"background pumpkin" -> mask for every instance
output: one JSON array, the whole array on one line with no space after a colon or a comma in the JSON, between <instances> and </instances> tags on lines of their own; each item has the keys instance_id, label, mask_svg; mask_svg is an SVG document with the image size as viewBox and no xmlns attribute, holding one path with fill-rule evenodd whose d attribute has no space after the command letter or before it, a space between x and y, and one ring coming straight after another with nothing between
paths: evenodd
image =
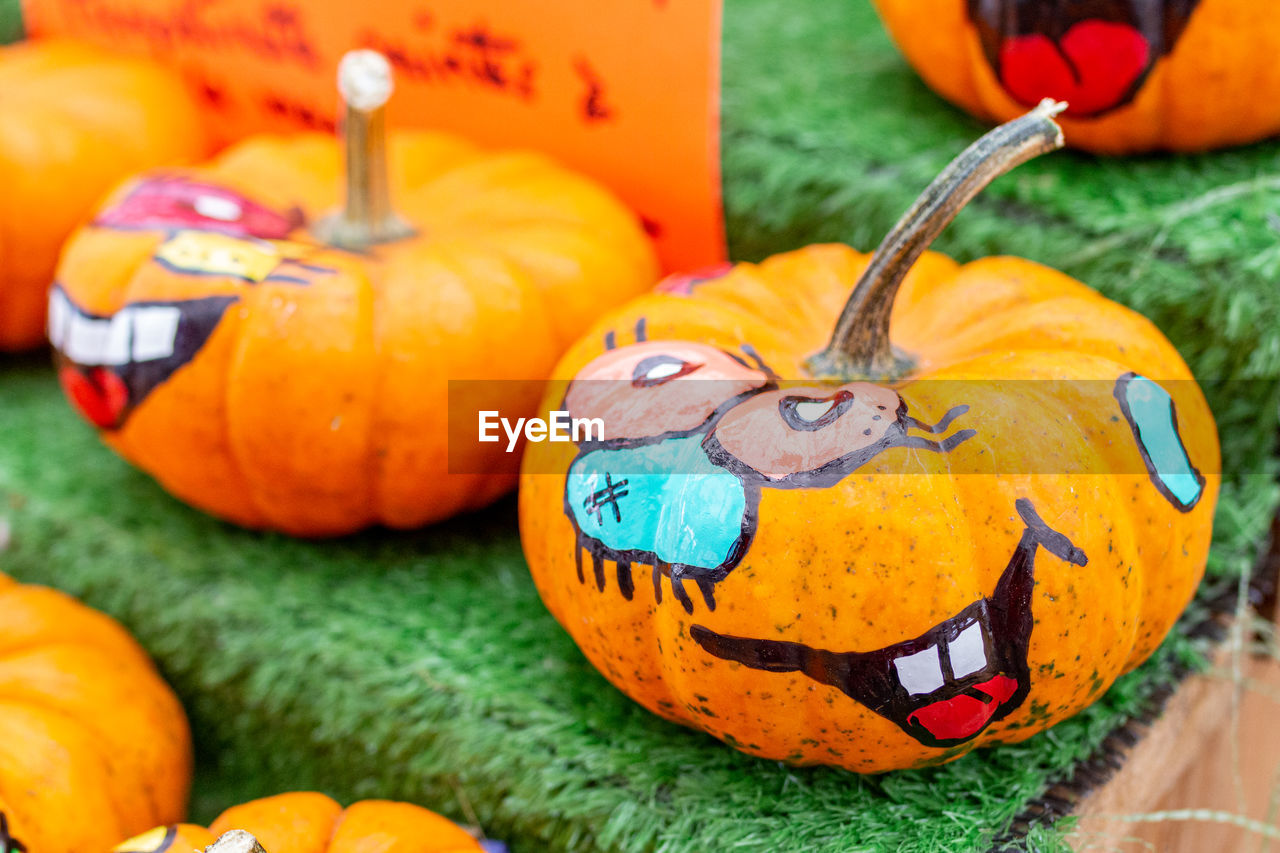
<instances>
[{"instance_id":1,"label":"background pumpkin","mask_svg":"<svg viewBox=\"0 0 1280 853\"><path fill-rule=\"evenodd\" d=\"M192 849L203 850L219 836L236 829L252 833L268 853L358 853L375 849L381 853L481 853L482 848L465 830L429 810L406 803L372 800L358 802L344 809L327 796L314 792L291 792L246 803L226 810L206 828L188 824L160 827L116 846L112 853L186 853Z\"/></svg>"},{"instance_id":2,"label":"background pumpkin","mask_svg":"<svg viewBox=\"0 0 1280 853\"><path fill-rule=\"evenodd\" d=\"M1107 0L1090 3L1059 3L1048 0L873 0L898 47L932 89L972 114L989 121L1008 121L1045 96L1067 101L1072 105L1062 121L1068 144L1100 153L1117 154L1156 149L1195 151L1255 141L1280 132L1280 71L1273 59L1280 50L1280 18L1272 5L1248 0Z\"/></svg>"},{"instance_id":3,"label":"background pumpkin","mask_svg":"<svg viewBox=\"0 0 1280 853\"><path fill-rule=\"evenodd\" d=\"M176 75L146 61L116 57L95 48L64 41L34 41L0 48L0 91L4 91L4 121L0 126L0 273L0 351L33 348L44 340L47 294L62 243L110 188L132 172L161 165L189 163L207 155L210 149L198 104Z\"/></svg>"},{"instance_id":4,"label":"background pumpkin","mask_svg":"<svg viewBox=\"0 0 1280 853\"><path fill-rule=\"evenodd\" d=\"M533 153L486 153L455 137L418 131L394 134L384 155L382 104L348 108L346 141L350 163L347 207L340 216L316 220L337 204L343 179L343 149L323 135L251 138L200 169L146 177L127 184L67 246L51 303L51 331L67 393L110 445L180 498L236 523L306 535L338 534L376 523L408 528L487 504L515 484L515 467L498 443L466 457L448 457L449 379L543 379L559 353L601 312L650 286L657 276L655 255L636 218L601 187ZM532 411L539 391L535 382L455 385L456 400L489 400L479 408ZM376 84L390 90L385 60L367 58ZM390 159L389 187L406 220L390 212L384 156Z\"/></svg>"},{"instance_id":5,"label":"background pumpkin","mask_svg":"<svg viewBox=\"0 0 1280 853\"><path fill-rule=\"evenodd\" d=\"M161 822L176 821L184 814L191 773L191 748L186 718L175 696L159 677L144 651L115 621L50 588L22 585L0 574L0 723L0 809L11 836L35 853L73 853L104 848L122 836Z\"/></svg>"},{"instance_id":6,"label":"background pumpkin","mask_svg":"<svg viewBox=\"0 0 1280 853\"><path fill-rule=\"evenodd\" d=\"M552 389L543 405L595 414L615 403L601 449L532 444L526 453L521 490L521 542L547 606L601 672L644 707L762 757L874 772L951 760L982 744L1020 740L1078 711L1152 652L1190 598L1204 570L1219 479L1216 429L1203 397L1175 350L1148 320L1061 274L1021 258L987 258L962 266L924 249L964 202L1001 170L1062 141L1043 111L997 130L959 157L870 258L843 246L815 246L734 268L722 277L645 296L606 318L568 353L554 375L600 380L619 375L613 390ZM1193 491L1178 501L1151 468L1121 399L1134 371L1157 380L1176 408L1175 427L1195 468ZM591 452L619 453L671 444L691 432L713 462L681 469L657 500L640 463L577 491L567 473ZM681 549L708 530L736 532L740 518L745 537L695 566ZM719 521L733 491L707 488L716 478L742 481L747 507ZM785 430L787 394L822 412ZM639 342L608 352L605 335L633 329ZM656 534L623 530L625 517L656 519ZM836 313L842 318L829 347L814 358ZM800 387L767 388L778 377L808 377ZM651 387L668 399L645 410ZM849 282L860 281L842 314Z\"/></svg>"}]
</instances>

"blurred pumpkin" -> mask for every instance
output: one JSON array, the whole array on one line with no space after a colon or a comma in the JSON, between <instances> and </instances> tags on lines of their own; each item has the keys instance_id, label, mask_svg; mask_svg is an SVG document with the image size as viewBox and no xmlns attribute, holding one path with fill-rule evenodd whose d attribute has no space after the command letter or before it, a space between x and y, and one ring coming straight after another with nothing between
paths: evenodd
<instances>
[{"instance_id":1,"label":"blurred pumpkin","mask_svg":"<svg viewBox=\"0 0 1280 853\"><path fill-rule=\"evenodd\" d=\"M1280 17L1273 4L1245 0L895 0L874 0L885 24L905 56L933 90L974 115L989 121L1008 120L1045 97L1069 102L1063 121L1067 144L1100 153L1117 154L1158 149L1193 151L1251 142L1280 132L1280 66L1273 60L1280 52Z\"/></svg>"},{"instance_id":2,"label":"blurred pumpkin","mask_svg":"<svg viewBox=\"0 0 1280 853\"><path fill-rule=\"evenodd\" d=\"M644 707L761 757L874 772L949 761L981 745L1021 740L1079 711L1153 651L1191 597L1205 567L1219 478L1216 429L1204 398L1175 349L1149 321L1056 271L1018 258L985 258L963 266L924 249L964 204L997 174L1062 142L1048 105L987 135L950 166L870 258L844 246L812 246L646 296L610 315L565 355L543 406L601 422L603 435L573 444L531 444L525 455L520 507L522 544L545 604L604 675ZM838 313L841 318L827 347L811 358Z\"/></svg>"},{"instance_id":3,"label":"blurred pumpkin","mask_svg":"<svg viewBox=\"0 0 1280 853\"><path fill-rule=\"evenodd\" d=\"M210 149L197 102L175 75L143 60L116 57L85 45L62 41L33 41L0 48L0 87L4 120L0 124L0 293L0 350L20 350L38 346L44 339L47 296L61 245L107 191L132 172L161 165L190 163L207 155Z\"/></svg>"},{"instance_id":4,"label":"blurred pumpkin","mask_svg":"<svg viewBox=\"0 0 1280 853\"><path fill-rule=\"evenodd\" d=\"M19 843L33 853L77 853L106 847L121 837L158 823L182 819L191 775L191 743L183 710L140 646L113 620L50 588L20 584L0 574L0 697L0 836L7 840L6 853Z\"/></svg>"},{"instance_id":5,"label":"blurred pumpkin","mask_svg":"<svg viewBox=\"0 0 1280 853\"><path fill-rule=\"evenodd\" d=\"M206 829L189 823L158 827L116 846L111 853L186 853L211 846L219 836L238 830L252 834L267 853L363 853L375 850L381 853L482 853L482 848L468 832L430 810L406 803L372 800L358 802L344 809L324 794L309 792L291 792L246 803L226 810Z\"/></svg>"},{"instance_id":6,"label":"blurred pumpkin","mask_svg":"<svg viewBox=\"0 0 1280 853\"><path fill-rule=\"evenodd\" d=\"M485 153L456 137L423 131L385 135L383 105L391 90L386 60L366 50L344 59L346 206L338 215L320 217L336 204L344 178L342 145L325 135L250 138L203 168L159 173L128 182L68 244L50 300L50 332L67 396L113 448L186 502L236 523L306 535L334 535L376 524L410 528L489 503L513 487L517 471L501 445L488 445L467 459L448 456L449 380L545 379L559 354L598 314L651 286L657 276L655 254L636 217L602 188L534 153ZM493 409L533 411L541 388L536 382L487 382L455 387L458 398L487 398ZM390 210L392 194L406 218Z\"/></svg>"}]
</instances>

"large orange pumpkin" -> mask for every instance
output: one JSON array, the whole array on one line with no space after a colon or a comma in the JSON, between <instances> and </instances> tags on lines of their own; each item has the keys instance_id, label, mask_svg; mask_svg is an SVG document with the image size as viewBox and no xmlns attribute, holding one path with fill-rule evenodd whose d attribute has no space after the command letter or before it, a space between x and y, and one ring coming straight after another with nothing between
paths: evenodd
<instances>
[{"instance_id":1,"label":"large orange pumpkin","mask_svg":"<svg viewBox=\"0 0 1280 853\"><path fill-rule=\"evenodd\" d=\"M191 745L183 709L136 642L115 621L50 588L19 584L0 574L0 750L0 840L5 853L17 842L33 853L75 853L104 848L122 837L158 823L182 819L191 775Z\"/></svg>"},{"instance_id":2,"label":"large orange pumpkin","mask_svg":"<svg viewBox=\"0 0 1280 853\"><path fill-rule=\"evenodd\" d=\"M375 850L379 853L482 853L482 848L465 830L425 808L405 803L371 800L356 803L344 809L329 797L314 792L294 792L261 799L230 808L211 823L208 829L189 824L162 826L117 845L111 853L185 853L210 847L218 836L238 830L252 834L267 853L364 853Z\"/></svg>"},{"instance_id":3,"label":"large orange pumpkin","mask_svg":"<svg viewBox=\"0 0 1280 853\"><path fill-rule=\"evenodd\" d=\"M107 191L127 175L148 167L194 162L210 151L198 104L175 75L145 61L112 56L94 48L63 41L21 43L0 49L0 222L0 351L34 348L44 340L47 294L62 243Z\"/></svg>"},{"instance_id":4,"label":"large orange pumpkin","mask_svg":"<svg viewBox=\"0 0 1280 853\"><path fill-rule=\"evenodd\" d=\"M546 605L605 676L646 708L762 757L874 772L947 761L983 745L1021 740L1077 712L1152 652L1192 595L1205 565L1219 480L1216 430L1203 396L1174 348L1149 321L1058 272L1018 258L986 258L963 266L924 249L964 202L999 171L1061 141L1045 109L996 130L955 162L871 258L839 245L812 246L699 280L678 280L610 315L565 356L544 406L603 423L590 442L531 445L525 456L520 513L524 550ZM834 316L838 331L822 350Z\"/></svg>"},{"instance_id":5,"label":"large orange pumpkin","mask_svg":"<svg viewBox=\"0 0 1280 853\"><path fill-rule=\"evenodd\" d=\"M195 506L238 523L307 535L339 534L377 523L409 528L489 503L516 482L513 462L502 476L486 475L512 458L496 443L469 457L449 458L446 437L451 379L543 379L566 346L602 312L649 287L657 277L655 255L635 216L601 187L534 153L481 151L459 138L431 132L392 133L385 154L381 102L368 109L347 107L347 206L340 216L324 218L342 197L344 149L332 138L320 135L251 138L202 168L154 174L128 182L69 243L51 297L50 330L68 397L114 449ZM473 383L454 391L461 400L494 395L508 408L535 409L539 390L533 383ZM356 81L370 77L388 93L385 63L360 53L348 68ZM502 399L513 390L527 399ZM389 197L405 216L390 211Z\"/></svg>"},{"instance_id":6,"label":"large orange pumpkin","mask_svg":"<svg viewBox=\"0 0 1280 853\"><path fill-rule=\"evenodd\" d=\"M1008 120L1045 97L1065 100L1071 104L1062 121L1068 144L1101 153L1116 154L1157 149L1194 151L1254 141L1280 132L1280 16L1274 4L1252 0L888 0L873 0L898 46L932 89L976 116L993 121Z\"/></svg>"}]
</instances>

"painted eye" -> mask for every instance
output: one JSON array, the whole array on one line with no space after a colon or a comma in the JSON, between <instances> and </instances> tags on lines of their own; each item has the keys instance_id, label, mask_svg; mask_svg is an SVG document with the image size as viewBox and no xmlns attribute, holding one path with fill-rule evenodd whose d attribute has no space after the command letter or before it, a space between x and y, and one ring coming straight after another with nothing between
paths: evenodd
<instances>
[{"instance_id":1,"label":"painted eye","mask_svg":"<svg viewBox=\"0 0 1280 853\"><path fill-rule=\"evenodd\" d=\"M207 218L228 222L238 221L243 216L243 211L240 205L229 199L207 195L200 195L195 198L193 205L195 212Z\"/></svg>"},{"instance_id":2,"label":"painted eye","mask_svg":"<svg viewBox=\"0 0 1280 853\"><path fill-rule=\"evenodd\" d=\"M812 431L821 429L839 419L854 402L854 395L844 389L827 398L817 398L797 396L782 397L778 405L781 418L791 429L801 431Z\"/></svg>"},{"instance_id":3,"label":"painted eye","mask_svg":"<svg viewBox=\"0 0 1280 853\"><path fill-rule=\"evenodd\" d=\"M689 362L667 355L654 355L645 358L638 363L633 372L632 383L633 387L651 387L663 384L674 379L688 375L702 367L702 364Z\"/></svg>"}]
</instances>

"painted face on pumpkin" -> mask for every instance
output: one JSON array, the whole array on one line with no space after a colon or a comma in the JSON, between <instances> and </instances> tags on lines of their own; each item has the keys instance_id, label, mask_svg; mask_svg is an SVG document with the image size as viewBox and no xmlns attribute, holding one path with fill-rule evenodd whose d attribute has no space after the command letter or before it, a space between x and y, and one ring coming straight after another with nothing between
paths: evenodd
<instances>
[{"instance_id":1,"label":"painted face on pumpkin","mask_svg":"<svg viewBox=\"0 0 1280 853\"><path fill-rule=\"evenodd\" d=\"M759 368L752 368L736 356L705 345L681 341L644 341L602 354L579 372L565 396L571 417L600 417L607 439L583 443L566 477L565 512L576 530L578 578L585 583L583 552L589 553L598 590L606 588L605 561L615 562L618 590L629 600L634 594L632 564L651 565L655 597L662 601L662 577L668 578L675 597L689 614L695 608L683 582L692 580L709 609L715 609L715 587L742 561L755 534L761 488L828 488L890 447L911 447L946 453L976 433L963 429L939 441L908 433L908 429L942 434L967 407L957 407L936 426L925 425L908 415L904 401L893 390L861 382L832 388L777 389L771 372L748 347Z\"/></svg>"},{"instance_id":2,"label":"painted face on pumpkin","mask_svg":"<svg viewBox=\"0 0 1280 853\"><path fill-rule=\"evenodd\" d=\"M1143 86L1160 57L1172 51L1200 0L975 0L968 0L969 17L977 28L985 56L1004 89L1018 102L1032 107L1045 97L1068 102L1068 115L1083 117L1101 115L1129 103Z\"/></svg>"},{"instance_id":3,"label":"painted face on pumpkin","mask_svg":"<svg viewBox=\"0 0 1280 853\"><path fill-rule=\"evenodd\" d=\"M891 721L921 743L941 748L962 744L1021 705L1030 689L1027 655L1034 620L1031 612L1036 558L1041 547L1055 558L1076 566L1086 566L1088 557L1062 534L1047 527L1026 498L1016 500L1016 508L1026 527L991 595L978 600L917 637L869 652L827 651L796 642L728 636L694 624L689 635L710 655L769 672L798 672L822 684L832 686Z\"/></svg>"},{"instance_id":4,"label":"painted face on pumpkin","mask_svg":"<svg viewBox=\"0 0 1280 853\"><path fill-rule=\"evenodd\" d=\"M100 429L119 429L139 403L175 372L198 354L215 330L228 308L240 299L233 293L181 301L137 301L110 315L97 315L75 304L61 287L55 284L49 296L48 335L57 355L60 380L67 394L84 417ZM304 262L315 247L265 237L289 232L292 221L232 192L180 179L144 180L117 205L104 212L96 222L103 227L165 231L169 235L155 250L150 261L181 275L222 277L246 285L269 283L306 285L337 270ZM213 223L209 230L191 230L191 225L202 226ZM229 218L221 219L207 214L222 212ZM242 213L232 217L232 208Z\"/></svg>"}]
</instances>

